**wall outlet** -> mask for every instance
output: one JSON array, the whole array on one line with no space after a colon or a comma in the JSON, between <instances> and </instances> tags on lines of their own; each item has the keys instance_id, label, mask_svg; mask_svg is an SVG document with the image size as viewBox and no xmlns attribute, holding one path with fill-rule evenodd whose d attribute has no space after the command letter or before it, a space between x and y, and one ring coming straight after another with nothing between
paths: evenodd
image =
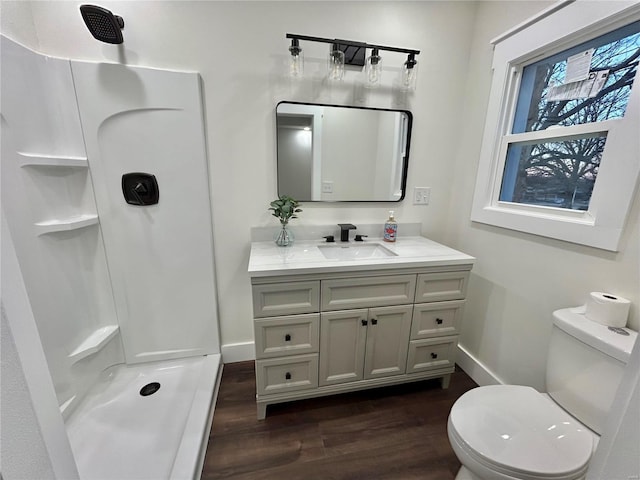
<instances>
[{"instance_id":1,"label":"wall outlet","mask_svg":"<svg viewBox=\"0 0 640 480\"><path fill-rule=\"evenodd\" d=\"M414 196L413 205L428 205L430 198L430 187L414 187Z\"/></svg>"},{"instance_id":2,"label":"wall outlet","mask_svg":"<svg viewBox=\"0 0 640 480\"><path fill-rule=\"evenodd\" d=\"M333 193L333 181L322 181L322 193Z\"/></svg>"}]
</instances>

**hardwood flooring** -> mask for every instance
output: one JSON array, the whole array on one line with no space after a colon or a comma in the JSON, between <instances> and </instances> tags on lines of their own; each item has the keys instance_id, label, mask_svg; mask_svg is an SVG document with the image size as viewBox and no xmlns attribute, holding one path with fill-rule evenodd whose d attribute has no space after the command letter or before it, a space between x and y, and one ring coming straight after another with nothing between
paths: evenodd
<instances>
[{"instance_id":1,"label":"hardwood flooring","mask_svg":"<svg viewBox=\"0 0 640 480\"><path fill-rule=\"evenodd\" d=\"M268 406L266 420L256 420L254 361L225 364L202 476L202 480L225 479L323 479L394 479L453 480L460 465L449 444L446 427L449 410L458 397L476 385L463 371L453 373L449 389L441 389L439 380L433 380Z\"/></svg>"}]
</instances>

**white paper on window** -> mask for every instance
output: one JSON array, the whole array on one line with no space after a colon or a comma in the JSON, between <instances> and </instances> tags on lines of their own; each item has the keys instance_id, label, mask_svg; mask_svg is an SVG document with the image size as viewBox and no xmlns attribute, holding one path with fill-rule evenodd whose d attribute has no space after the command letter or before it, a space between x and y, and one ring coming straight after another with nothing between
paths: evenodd
<instances>
[{"instance_id":1,"label":"white paper on window","mask_svg":"<svg viewBox=\"0 0 640 480\"><path fill-rule=\"evenodd\" d=\"M548 101L557 101L570 100L582 98L591 98L595 96L601 91L605 84L608 77L609 70L601 70L603 71L590 72L587 78L584 80L564 84L557 86L550 87L545 98Z\"/></svg>"},{"instance_id":2,"label":"white paper on window","mask_svg":"<svg viewBox=\"0 0 640 480\"><path fill-rule=\"evenodd\" d=\"M578 54L571 56L567 59L567 64L564 83L567 84L588 79L590 71L591 60L595 49L592 48Z\"/></svg>"}]
</instances>

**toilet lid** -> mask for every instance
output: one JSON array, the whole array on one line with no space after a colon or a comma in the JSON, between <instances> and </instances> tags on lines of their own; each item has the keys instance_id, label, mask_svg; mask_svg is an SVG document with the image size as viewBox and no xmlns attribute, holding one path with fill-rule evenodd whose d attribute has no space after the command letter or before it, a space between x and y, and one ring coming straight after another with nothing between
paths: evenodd
<instances>
[{"instance_id":1,"label":"toilet lid","mask_svg":"<svg viewBox=\"0 0 640 480\"><path fill-rule=\"evenodd\" d=\"M460 397L452 408L449 419L449 427L466 450L479 460L495 470L532 478L572 478L573 474L585 471L593 449L593 435L587 428L533 388L522 386L495 385L472 389Z\"/></svg>"}]
</instances>

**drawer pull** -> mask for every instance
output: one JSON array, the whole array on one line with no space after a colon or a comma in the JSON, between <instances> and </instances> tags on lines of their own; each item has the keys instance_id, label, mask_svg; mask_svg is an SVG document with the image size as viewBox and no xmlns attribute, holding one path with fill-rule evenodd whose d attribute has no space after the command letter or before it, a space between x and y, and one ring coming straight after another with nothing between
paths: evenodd
<instances>
[{"instance_id":1,"label":"drawer pull","mask_svg":"<svg viewBox=\"0 0 640 480\"><path fill-rule=\"evenodd\" d=\"M363 319L361 320L362 326L367 326L368 323L367 320Z\"/></svg>"},{"instance_id":2,"label":"drawer pull","mask_svg":"<svg viewBox=\"0 0 640 480\"><path fill-rule=\"evenodd\" d=\"M286 334L285 337L285 341L289 342L290 340L291 342L291 336L290 334Z\"/></svg>"},{"instance_id":3,"label":"drawer pull","mask_svg":"<svg viewBox=\"0 0 640 480\"><path fill-rule=\"evenodd\" d=\"M286 372L285 377L286 380L290 380L291 378L292 377L290 372Z\"/></svg>"},{"instance_id":4,"label":"drawer pull","mask_svg":"<svg viewBox=\"0 0 640 480\"><path fill-rule=\"evenodd\" d=\"M434 359L435 359L439 356L437 354L432 352L431 354L431 358Z\"/></svg>"},{"instance_id":5,"label":"drawer pull","mask_svg":"<svg viewBox=\"0 0 640 480\"><path fill-rule=\"evenodd\" d=\"M373 318L372 320L371 318L371 324L373 325L377 325L378 322L377 319Z\"/></svg>"},{"instance_id":6,"label":"drawer pull","mask_svg":"<svg viewBox=\"0 0 640 480\"><path fill-rule=\"evenodd\" d=\"M440 325L443 323L443 319L439 318L436 318L436 322L439 326Z\"/></svg>"}]
</instances>

